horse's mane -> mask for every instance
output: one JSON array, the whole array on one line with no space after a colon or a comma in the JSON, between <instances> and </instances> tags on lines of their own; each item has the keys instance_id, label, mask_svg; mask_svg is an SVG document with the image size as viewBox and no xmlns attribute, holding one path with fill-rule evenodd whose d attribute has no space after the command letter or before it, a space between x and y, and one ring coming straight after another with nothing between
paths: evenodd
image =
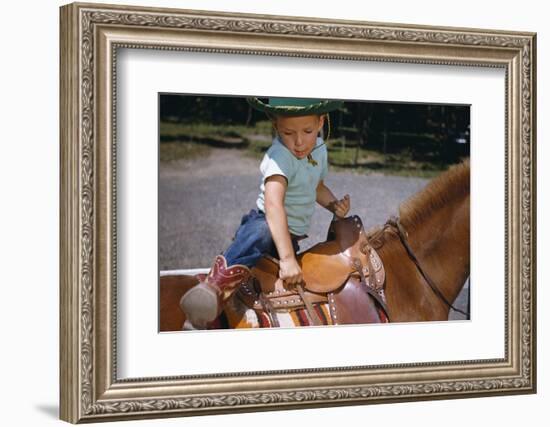
<instances>
[{"instance_id":1,"label":"horse's mane","mask_svg":"<svg viewBox=\"0 0 550 427\"><path fill-rule=\"evenodd\" d=\"M470 168L469 159L459 164L453 166L448 170L429 182L424 189L412 196L400 205L399 211L401 224L408 230L414 229L417 225L421 223L435 211L452 202L461 199L469 195L470 189Z\"/></svg>"}]
</instances>

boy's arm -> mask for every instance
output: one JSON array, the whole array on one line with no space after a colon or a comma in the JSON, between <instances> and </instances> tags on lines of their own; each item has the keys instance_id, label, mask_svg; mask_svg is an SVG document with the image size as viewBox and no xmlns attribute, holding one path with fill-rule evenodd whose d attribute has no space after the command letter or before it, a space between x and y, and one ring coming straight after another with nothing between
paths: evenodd
<instances>
[{"instance_id":1,"label":"boy's arm","mask_svg":"<svg viewBox=\"0 0 550 427\"><path fill-rule=\"evenodd\" d=\"M284 205L284 201L287 185L286 177L279 175L273 175L265 180L265 198L264 205L267 222L280 258L280 277L288 283L300 283L302 280L301 270L296 260L294 251L290 236L287 217Z\"/></svg>"},{"instance_id":2,"label":"boy's arm","mask_svg":"<svg viewBox=\"0 0 550 427\"><path fill-rule=\"evenodd\" d=\"M341 218L345 217L349 211L350 207L350 198L348 194L345 195L343 199L339 200L335 197L331 190L325 185L323 180L320 180L316 190L316 201L322 206L337 216Z\"/></svg>"}]
</instances>

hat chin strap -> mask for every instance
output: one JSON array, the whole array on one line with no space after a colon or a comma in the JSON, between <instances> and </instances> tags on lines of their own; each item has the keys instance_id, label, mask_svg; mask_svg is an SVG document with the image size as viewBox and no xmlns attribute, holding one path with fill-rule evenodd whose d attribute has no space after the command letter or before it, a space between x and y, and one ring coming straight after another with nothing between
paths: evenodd
<instances>
[{"instance_id":1,"label":"hat chin strap","mask_svg":"<svg viewBox=\"0 0 550 427\"><path fill-rule=\"evenodd\" d=\"M327 136L325 139L325 143L329 143L328 142L330 138L331 129L330 114L328 113L324 113L326 114L327 126Z\"/></svg>"}]
</instances>

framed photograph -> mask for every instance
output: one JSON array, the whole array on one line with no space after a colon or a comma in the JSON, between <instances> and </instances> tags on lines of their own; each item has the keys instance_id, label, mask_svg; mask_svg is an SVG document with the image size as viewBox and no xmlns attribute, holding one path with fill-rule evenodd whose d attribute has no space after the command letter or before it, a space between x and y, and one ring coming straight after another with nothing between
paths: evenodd
<instances>
[{"instance_id":1,"label":"framed photograph","mask_svg":"<svg viewBox=\"0 0 550 427\"><path fill-rule=\"evenodd\" d=\"M61 334L60 347L61 418L72 423L528 393L536 392L536 213L535 152L536 34L530 33L166 9L80 4L61 7L60 141L61 145ZM239 250L261 227L269 238L252 261Z\"/></svg>"}]
</instances>

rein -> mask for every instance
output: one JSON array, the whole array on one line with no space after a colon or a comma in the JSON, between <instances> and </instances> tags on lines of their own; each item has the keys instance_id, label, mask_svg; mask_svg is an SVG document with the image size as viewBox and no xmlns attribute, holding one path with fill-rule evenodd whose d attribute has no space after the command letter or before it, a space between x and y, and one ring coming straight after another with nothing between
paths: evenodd
<instances>
[{"instance_id":1,"label":"rein","mask_svg":"<svg viewBox=\"0 0 550 427\"><path fill-rule=\"evenodd\" d=\"M408 242L407 237L408 233L404 229L397 216L391 216L385 224L383 229L389 228L397 234L409 257L413 262L419 272L435 294L439 298L451 309L470 318L470 313L462 311L449 302L437 286L429 276L422 268L420 264Z\"/></svg>"}]
</instances>

